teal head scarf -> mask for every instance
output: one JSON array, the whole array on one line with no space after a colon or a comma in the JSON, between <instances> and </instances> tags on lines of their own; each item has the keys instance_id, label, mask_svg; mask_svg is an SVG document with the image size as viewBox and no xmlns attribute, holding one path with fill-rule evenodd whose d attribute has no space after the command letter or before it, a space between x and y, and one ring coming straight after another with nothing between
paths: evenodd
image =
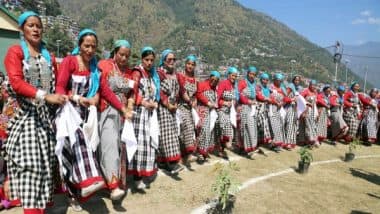
<instances>
[{"instance_id":1,"label":"teal head scarf","mask_svg":"<svg viewBox=\"0 0 380 214\"><path fill-rule=\"evenodd\" d=\"M221 77L221 76L219 72L214 70L215 71L211 71L210 73L210 77L214 76L218 78L219 80Z\"/></svg>"},{"instance_id":2,"label":"teal head scarf","mask_svg":"<svg viewBox=\"0 0 380 214\"><path fill-rule=\"evenodd\" d=\"M260 79L263 80L264 79L269 80L269 75L267 73L263 73L260 75Z\"/></svg>"},{"instance_id":3,"label":"teal head scarf","mask_svg":"<svg viewBox=\"0 0 380 214\"><path fill-rule=\"evenodd\" d=\"M192 54L187 56L185 61L188 62L190 61L195 63L196 65L197 63L197 57L194 55Z\"/></svg>"},{"instance_id":4,"label":"teal head scarf","mask_svg":"<svg viewBox=\"0 0 380 214\"><path fill-rule=\"evenodd\" d=\"M235 80L234 85L234 92L236 100L239 101L240 98L238 88L238 82L239 81ZM232 67L228 67L227 72L227 76L229 76L231 74L235 74L235 73L237 74L238 73L238 69L236 67L230 66Z\"/></svg>"},{"instance_id":5,"label":"teal head scarf","mask_svg":"<svg viewBox=\"0 0 380 214\"><path fill-rule=\"evenodd\" d=\"M32 11L26 11L20 15L18 19L18 24L20 28L26 21L29 17L34 16L39 18L39 15L36 13ZM23 51L24 59L27 62L30 56L29 50L23 35L21 33L20 38L20 44ZM44 42L41 42L40 46L40 50L41 54L45 59L48 63L49 66L51 66L51 59L50 54L46 48Z\"/></svg>"},{"instance_id":6,"label":"teal head scarf","mask_svg":"<svg viewBox=\"0 0 380 214\"><path fill-rule=\"evenodd\" d=\"M158 102L160 99L160 79L156 70L154 66L153 66L149 72L151 73L152 77L156 90L156 101ZM143 47L141 51L141 55L143 55L145 52L150 51L154 53L154 49L152 47L148 46L144 47Z\"/></svg>"},{"instance_id":7,"label":"teal head scarf","mask_svg":"<svg viewBox=\"0 0 380 214\"><path fill-rule=\"evenodd\" d=\"M283 81L284 79L284 75L280 73L276 73L274 76L274 80L276 80ZM285 86L283 82L281 82L280 87L282 91L285 95L287 95L287 91Z\"/></svg>"},{"instance_id":8,"label":"teal head scarf","mask_svg":"<svg viewBox=\"0 0 380 214\"><path fill-rule=\"evenodd\" d=\"M257 68L254 66L249 66L247 70L247 73L252 73L250 72L257 73Z\"/></svg>"},{"instance_id":9,"label":"teal head scarf","mask_svg":"<svg viewBox=\"0 0 380 214\"><path fill-rule=\"evenodd\" d=\"M130 43L126 40L116 40L113 44L112 48L112 52L116 51L114 50L121 47L124 47L130 49L131 47Z\"/></svg>"},{"instance_id":10,"label":"teal head scarf","mask_svg":"<svg viewBox=\"0 0 380 214\"><path fill-rule=\"evenodd\" d=\"M167 54L174 53L171 49L167 49L162 52L159 64L160 67L164 65L164 61L165 61L167 56L169 55Z\"/></svg>"},{"instance_id":11,"label":"teal head scarf","mask_svg":"<svg viewBox=\"0 0 380 214\"><path fill-rule=\"evenodd\" d=\"M91 73L90 78L90 83L89 90L87 94L87 98L91 98L91 97L95 96L99 88L100 77L100 73L97 67L97 61L95 56L93 56L90 60L89 65L90 63L90 69ZM88 35L94 35L96 38L96 34L93 30L89 29L83 29L79 34L77 40L78 40L78 44L77 45L72 52L72 55L79 55L80 51L79 44L79 42L83 36Z\"/></svg>"},{"instance_id":12,"label":"teal head scarf","mask_svg":"<svg viewBox=\"0 0 380 214\"><path fill-rule=\"evenodd\" d=\"M350 89L353 90L354 86L359 83L357 81L353 81L351 84Z\"/></svg>"},{"instance_id":13,"label":"teal head scarf","mask_svg":"<svg viewBox=\"0 0 380 214\"><path fill-rule=\"evenodd\" d=\"M346 86L340 85L339 85L337 89L339 91L343 91L344 92L346 90L345 87Z\"/></svg>"},{"instance_id":14,"label":"teal head scarf","mask_svg":"<svg viewBox=\"0 0 380 214\"><path fill-rule=\"evenodd\" d=\"M270 90L268 86L268 83L267 85L263 86L265 85L260 85L262 86L261 89L262 93L265 97L269 97L270 95ZM265 72L260 75L260 80L269 80L269 77L268 73Z\"/></svg>"}]
</instances>

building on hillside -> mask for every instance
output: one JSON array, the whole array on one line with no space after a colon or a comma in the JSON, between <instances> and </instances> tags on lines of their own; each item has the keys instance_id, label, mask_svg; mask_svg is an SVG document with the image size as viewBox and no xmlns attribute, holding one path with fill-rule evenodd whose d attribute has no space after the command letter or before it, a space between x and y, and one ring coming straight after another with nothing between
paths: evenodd
<instances>
[{"instance_id":1,"label":"building on hillside","mask_svg":"<svg viewBox=\"0 0 380 214\"><path fill-rule=\"evenodd\" d=\"M12 44L16 44L19 43L19 32L17 18L8 11L5 7L1 6L0 7L0 68L1 72L5 73L4 64L4 60L6 53L8 49Z\"/></svg>"}]
</instances>

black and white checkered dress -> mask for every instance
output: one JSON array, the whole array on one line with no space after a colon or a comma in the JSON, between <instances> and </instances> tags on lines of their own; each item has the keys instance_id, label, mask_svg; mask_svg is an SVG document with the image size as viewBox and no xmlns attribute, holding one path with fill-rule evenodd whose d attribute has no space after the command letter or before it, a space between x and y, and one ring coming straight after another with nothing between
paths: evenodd
<instances>
[{"instance_id":1,"label":"black and white checkered dress","mask_svg":"<svg viewBox=\"0 0 380 214\"><path fill-rule=\"evenodd\" d=\"M20 95L16 95L20 107L14 118L9 121L8 128L8 138L5 145L8 172L10 183L10 199L20 199L22 204L23 208L45 208L47 203L52 201L53 185L53 172L57 165L56 158L54 154L55 140L55 135L53 131L52 119L53 113L51 106L43 102L39 103L35 100L30 98L26 98ZM54 92L54 73L48 65L47 61L40 55L36 57L30 57L27 63L30 68L23 67L24 78L28 83L51 93ZM10 95L15 95L10 87Z\"/></svg>"},{"instance_id":2,"label":"black and white checkered dress","mask_svg":"<svg viewBox=\"0 0 380 214\"><path fill-rule=\"evenodd\" d=\"M199 153L205 155L209 152L213 151L213 150L215 146L215 133L216 125L212 131L210 129L210 108L207 106L202 105L198 105L197 110L198 113L200 118L200 121L196 128L197 130L197 141L198 143L197 148ZM210 101L208 102L216 103L217 101L217 96L216 91L210 90L206 90L208 91L203 92L203 95Z\"/></svg>"},{"instance_id":3,"label":"black and white checkered dress","mask_svg":"<svg viewBox=\"0 0 380 214\"><path fill-rule=\"evenodd\" d=\"M280 146L282 146L285 142L285 136L284 129L283 120L280 114L280 107L279 109L276 105L270 104L268 106L268 115L271 132L272 139L274 144ZM277 102L283 102L284 95L281 94L276 91L272 91L274 92L271 94Z\"/></svg>"},{"instance_id":4,"label":"black and white checkered dress","mask_svg":"<svg viewBox=\"0 0 380 214\"><path fill-rule=\"evenodd\" d=\"M301 143L301 144L317 142L318 139L316 121L316 113L317 109L314 107L316 104L316 96L314 95L315 96L310 96L306 97L306 101L308 101L311 105L312 106L307 106L307 110L304 112L305 116L299 120L299 133L297 141Z\"/></svg>"},{"instance_id":5,"label":"black and white checkered dress","mask_svg":"<svg viewBox=\"0 0 380 214\"><path fill-rule=\"evenodd\" d=\"M195 127L194 120L192 114L192 106L188 103L182 99L180 100L179 109L181 119L180 130L180 137L181 151L188 153L194 152L195 148ZM196 82L192 83L188 81L186 81L184 87L188 95L192 100L195 99L195 95L197 88Z\"/></svg>"},{"instance_id":6,"label":"black and white checkered dress","mask_svg":"<svg viewBox=\"0 0 380 214\"><path fill-rule=\"evenodd\" d=\"M234 133L234 129L231 123L230 116L230 107L224 106L222 106L218 111L218 118L217 123L218 133L219 139L223 139L223 144L227 138L229 139L233 139ZM235 99L234 90L229 90L231 91L224 91L222 94L222 99L226 101L234 101Z\"/></svg>"},{"instance_id":7,"label":"black and white checkered dress","mask_svg":"<svg viewBox=\"0 0 380 214\"><path fill-rule=\"evenodd\" d=\"M361 132L361 136L363 140L369 140L375 142L377 138L377 131L378 115L378 111L374 108L369 106L364 110L363 114L363 118L360 125Z\"/></svg>"},{"instance_id":8,"label":"black and white checkered dress","mask_svg":"<svg viewBox=\"0 0 380 214\"><path fill-rule=\"evenodd\" d=\"M132 160L128 165L128 174L139 176L151 176L155 174L157 170L156 155L156 150L152 144L152 140L150 136L150 120L152 116L153 112L147 109L141 105L136 105L134 109L136 113L133 118L133 124L136 138L137 142L137 150ZM148 76L142 75L139 84L138 90L138 94L144 99L149 100L154 100L155 96L156 88L152 78Z\"/></svg>"},{"instance_id":9,"label":"black and white checkered dress","mask_svg":"<svg viewBox=\"0 0 380 214\"><path fill-rule=\"evenodd\" d=\"M346 107L345 109L344 107L343 117L349 128L347 135L348 136L351 138L355 138L357 135L358 130L360 121L358 118L359 113L360 113L358 108L354 107ZM360 102L357 94L352 92L353 96L350 100L351 103L356 104L358 105L359 103Z\"/></svg>"},{"instance_id":10,"label":"black and white checkered dress","mask_svg":"<svg viewBox=\"0 0 380 214\"><path fill-rule=\"evenodd\" d=\"M257 109L253 116L251 116L252 106L250 105L241 105L240 117L241 119L239 132L241 141L239 146L243 148L245 152L250 152L256 149L257 145L258 138L257 127ZM247 88L243 89L242 94L248 98L250 100L256 100L256 97L251 97L250 87L245 87ZM256 109L256 105L252 108ZM255 90L255 88L252 89Z\"/></svg>"},{"instance_id":11,"label":"black and white checkered dress","mask_svg":"<svg viewBox=\"0 0 380 214\"><path fill-rule=\"evenodd\" d=\"M328 109L324 107L319 107L319 115L317 121L317 132L318 138L320 141L325 139L327 138L327 134L328 118Z\"/></svg>"},{"instance_id":12,"label":"black and white checkered dress","mask_svg":"<svg viewBox=\"0 0 380 214\"><path fill-rule=\"evenodd\" d=\"M157 161L161 162L176 161L180 160L181 156L180 150L179 135L176 116L176 112L170 112L169 109L164 106L161 101L158 110L158 116L160 131L159 140L159 144L157 157ZM175 74L170 76L165 74L165 78L161 78L161 93L165 94L168 98L168 102L173 103L171 104L177 103L179 96L179 84Z\"/></svg>"},{"instance_id":13,"label":"black and white checkered dress","mask_svg":"<svg viewBox=\"0 0 380 214\"><path fill-rule=\"evenodd\" d=\"M294 146L296 144L298 128L298 121L297 114L296 103L292 103L285 106L285 108L286 114L284 122L285 138L285 144L288 145ZM295 96L293 92L292 91L289 95L290 98L294 98Z\"/></svg>"},{"instance_id":14,"label":"black and white checkered dress","mask_svg":"<svg viewBox=\"0 0 380 214\"><path fill-rule=\"evenodd\" d=\"M76 131L76 140L74 144L72 144L67 136L65 140L62 152L62 158L61 175L71 194L72 194L76 197L81 197L81 189L95 183L103 180L98 162L96 156L91 147L89 147L83 132L79 127ZM79 76L88 80L86 81L76 82L78 75L71 74L71 91L75 94L86 96L89 88L89 80L90 76ZM76 110L85 122L89 113L88 108L81 106L75 102L71 101Z\"/></svg>"}]
</instances>

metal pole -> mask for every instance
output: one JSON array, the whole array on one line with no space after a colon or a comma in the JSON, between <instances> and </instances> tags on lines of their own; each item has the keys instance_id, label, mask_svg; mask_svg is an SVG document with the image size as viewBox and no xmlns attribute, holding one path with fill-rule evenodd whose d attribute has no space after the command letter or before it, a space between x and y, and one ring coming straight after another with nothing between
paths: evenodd
<instances>
[{"instance_id":1,"label":"metal pole","mask_svg":"<svg viewBox=\"0 0 380 214\"><path fill-rule=\"evenodd\" d=\"M350 61L346 59L345 62L346 69L345 72L345 80L346 84L348 84L347 79L348 81L348 67L347 67L349 62Z\"/></svg>"},{"instance_id":2,"label":"metal pole","mask_svg":"<svg viewBox=\"0 0 380 214\"><path fill-rule=\"evenodd\" d=\"M57 44L57 56L59 59L60 51L60 44L61 40L56 40Z\"/></svg>"},{"instance_id":3,"label":"metal pole","mask_svg":"<svg viewBox=\"0 0 380 214\"><path fill-rule=\"evenodd\" d=\"M336 85L337 82L337 78L338 66L338 62L336 62L335 65L335 72L334 81Z\"/></svg>"},{"instance_id":4,"label":"metal pole","mask_svg":"<svg viewBox=\"0 0 380 214\"><path fill-rule=\"evenodd\" d=\"M364 92L366 92L366 86L367 80L368 66L366 66L365 70L365 74L364 87Z\"/></svg>"}]
</instances>

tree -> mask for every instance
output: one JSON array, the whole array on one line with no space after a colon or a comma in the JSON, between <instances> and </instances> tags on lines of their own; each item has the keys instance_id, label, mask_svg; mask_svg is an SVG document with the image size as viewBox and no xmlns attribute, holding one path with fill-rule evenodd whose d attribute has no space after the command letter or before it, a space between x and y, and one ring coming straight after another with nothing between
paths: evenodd
<instances>
[{"instance_id":1,"label":"tree","mask_svg":"<svg viewBox=\"0 0 380 214\"><path fill-rule=\"evenodd\" d=\"M64 56L74 48L74 41L69 37L67 35L64 31L65 30L60 29L58 25L54 25L50 28L46 30L44 38L47 44L47 46L48 50L52 51L57 55L55 56L60 57ZM58 46L59 48L59 56L58 55Z\"/></svg>"}]
</instances>

